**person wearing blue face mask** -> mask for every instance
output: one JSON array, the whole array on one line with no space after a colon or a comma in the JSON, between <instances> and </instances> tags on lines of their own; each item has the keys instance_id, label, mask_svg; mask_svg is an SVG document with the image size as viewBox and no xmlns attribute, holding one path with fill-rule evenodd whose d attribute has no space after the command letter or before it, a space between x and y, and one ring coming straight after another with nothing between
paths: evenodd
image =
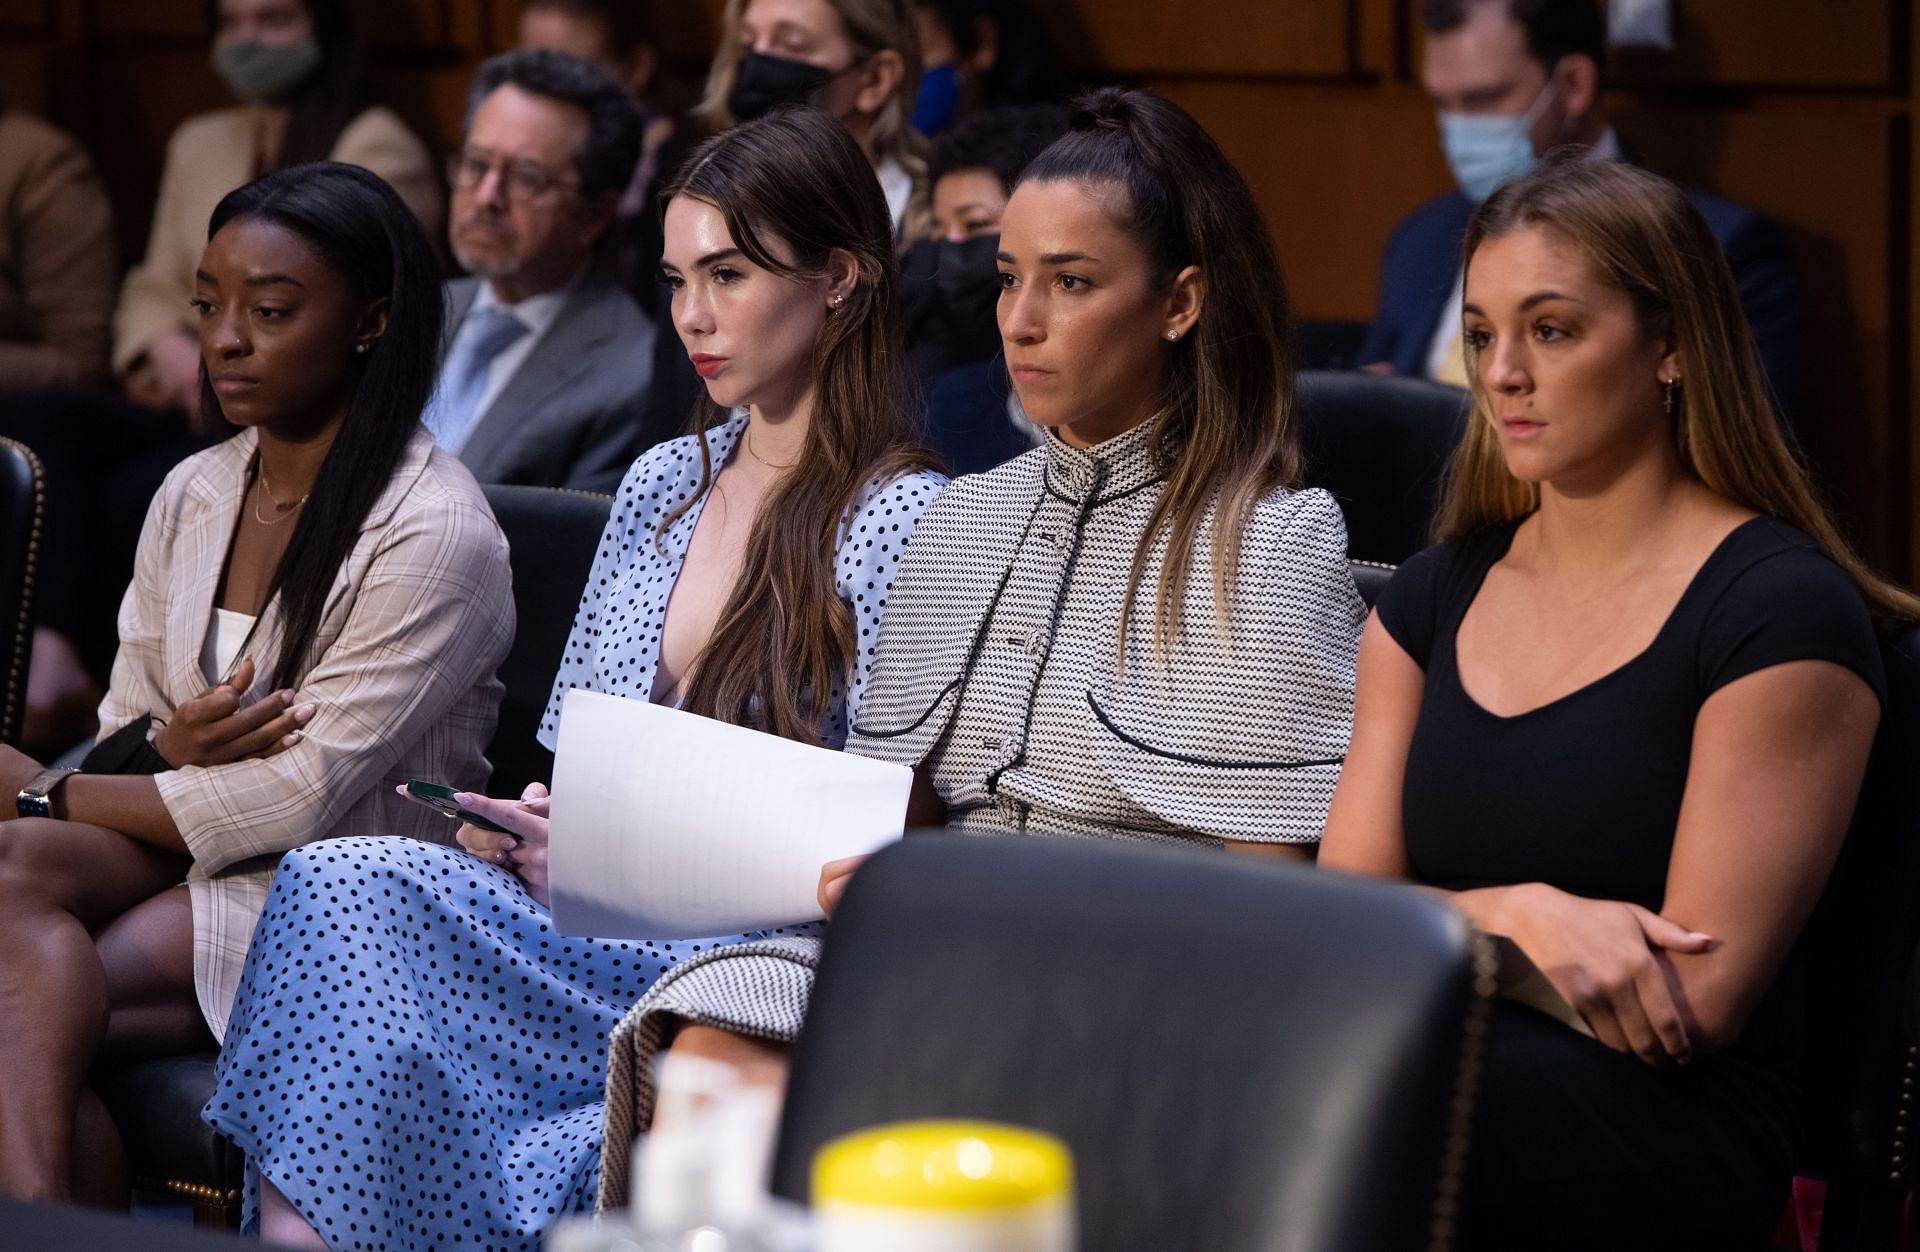
<instances>
[{"instance_id":1,"label":"person wearing blue face mask","mask_svg":"<svg viewBox=\"0 0 1920 1252\"><path fill-rule=\"evenodd\" d=\"M1458 189L1419 206L1398 225L1383 252L1377 312L1357 359L1373 372L1425 377L1462 386L1467 382L1461 348L1460 243L1472 210L1502 184L1533 171L1545 153L1560 147L1581 147L1592 160L1626 159L1602 103L1605 19L1597 0L1423 0L1422 84L1437 106L1440 141ZM1735 273L1765 373L1781 411L1791 410L1799 377L1802 348L1797 284L1784 233L1754 210L1710 194L1688 193L1719 241Z\"/></svg>"},{"instance_id":2,"label":"person wearing blue face mask","mask_svg":"<svg viewBox=\"0 0 1920 1252\"><path fill-rule=\"evenodd\" d=\"M911 124L924 135L935 138L981 109L1057 101L1065 92L1051 44L1022 0L910 0L923 58L923 71Z\"/></svg>"}]
</instances>

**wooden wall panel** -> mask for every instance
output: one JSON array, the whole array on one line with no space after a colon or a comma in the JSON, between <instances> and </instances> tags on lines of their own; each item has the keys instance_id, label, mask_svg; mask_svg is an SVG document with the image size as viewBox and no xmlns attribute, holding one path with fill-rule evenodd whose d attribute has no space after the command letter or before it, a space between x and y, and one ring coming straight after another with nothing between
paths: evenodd
<instances>
[{"instance_id":1,"label":"wooden wall panel","mask_svg":"<svg viewBox=\"0 0 1920 1252\"><path fill-rule=\"evenodd\" d=\"M1736 113L1651 110L1621 122L1626 141L1644 163L1763 210L1789 232L1801 285L1808 381L1794 412L1796 429L1834 507L1877 561L1892 560L1901 544L1876 524L1903 509L1904 431L1889 418L1907 372L1904 319L1891 286L1909 224L1896 211L1906 195L1893 159L1895 121L1879 109L1820 109L1775 105Z\"/></svg>"},{"instance_id":2,"label":"wooden wall panel","mask_svg":"<svg viewBox=\"0 0 1920 1252\"><path fill-rule=\"evenodd\" d=\"M50 112L51 98L51 44L41 39L0 43L0 85L4 85L6 96L20 107L43 115Z\"/></svg>"},{"instance_id":3,"label":"wooden wall panel","mask_svg":"<svg viewBox=\"0 0 1920 1252\"><path fill-rule=\"evenodd\" d=\"M1338 89L1293 89L1204 81L1151 83L1195 115L1237 163L1269 220L1296 312L1316 318L1355 321L1372 319L1381 245L1395 224L1410 208L1451 188L1427 98L1413 91L1356 94Z\"/></svg>"},{"instance_id":4,"label":"wooden wall panel","mask_svg":"<svg viewBox=\"0 0 1920 1252\"><path fill-rule=\"evenodd\" d=\"M0 5L0 37L51 37L54 33L56 12L54 0L5 0Z\"/></svg>"},{"instance_id":5,"label":"wooden wall panel","mask_svg":"<svg viewBox=\"0 0 1920 1252\"><path fill-rule=\"evenodd\" d=\"M1904 51L1889 40L1904 12L1904 0L1763 0L1689 0L1677 6L1676 47L1669 53L1631 53L1621 59L1633 81L1698 84L1762 85L1795 88L1893 88Z\"/></svg>"},{"instance_id":6,"label":"wooden wall panel","mask_svg":"<svg viewBox=\"0 0 1920 1252\"><path fill-rule=\"evenodd\" d=\"M204 3L157 0L92 0L90 34L97 38L112 40L164 39L205 40L208 36Z\"/></svg>"},{"instance_id":7,"label":"wooden wall panel","mask_svg":"<svg viewBox=\"0 0 1920 1252\"><path fill-rule=\"evenodd\" d=\"M1157 0L1153 3L1086 5L1085 27L1092 40L1089 50L1092 62L1123 72L1199 71L1209 73L1334 77L1346 75L1352 69L1350 47L1358 0L1332 0L1316 4L1276 3L1271 0Z\"/></svg>"}]
</instances>

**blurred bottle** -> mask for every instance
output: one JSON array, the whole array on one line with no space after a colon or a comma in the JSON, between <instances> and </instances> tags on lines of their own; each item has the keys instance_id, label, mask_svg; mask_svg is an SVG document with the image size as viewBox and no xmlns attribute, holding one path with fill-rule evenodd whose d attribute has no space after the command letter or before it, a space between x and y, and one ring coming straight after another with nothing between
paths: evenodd
<instances>
[{"instance_id":1,"label":"blurred bottle","mask_svg":"<svg viewBox=\"0 0 1920 1252\"><path fill-rule=\"evenodd\" d=\"M737 1072L725 1064L668 1053L656 1074L655 1131L638 1140L633 1153L634 1205L628 1212L563 1220L547 1237L544 1252L808 1252L811 1244L805 1209L769 1197L767 1184L781 1098L777 1090L741 1083Z\"/></svg>"},{"instance_id":2,"label":"blurred bottle","mask_svg":"<svg viewBox=\"0 0 1920 1252\"><path fill-rule=\"evenodd\" d=\"M1076 1247L1072 1162L1068 1148L1053 1135L986 1122L922 1121L886 1125L840 1138L822 1147L813 1164L814 1248L819 1252L1070 1252Z\"/></svg>"}]
</instances>

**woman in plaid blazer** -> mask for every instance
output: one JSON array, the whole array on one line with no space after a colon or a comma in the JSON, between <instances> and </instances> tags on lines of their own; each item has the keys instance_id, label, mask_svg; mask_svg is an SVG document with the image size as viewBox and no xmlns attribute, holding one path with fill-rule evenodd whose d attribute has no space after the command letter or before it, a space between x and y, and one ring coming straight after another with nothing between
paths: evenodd
<instances>
[{"instance_id":1,"label":"woman in plaid blazer","mask_svg":"<svg viewBox=\"0 0 1920 1252\"><path fill-rule=\"evenodd\" d=\"M230 194L214 212L195 287L205 395L242 432L176 467L152 503L120 617L121 644L89 771L65 778L11 749L0 749L0 788L18 795L19 818L0 827L0 1194L50 1199L107 1198L117 1190L110 1122L81 1084L95 1058L149 1056L201 1048L222 1034L245 951L280 854L320 838L375 832L445 837L446 823L395 796L392 783L417 776L479 786L501 691L495 673L514 632L506 545L475 482L457 460L436 449L417 418L432 388L442 312L437 267L422 229L389 186L360 168L324 163L283 170Z\"/></svg>"}]
</instances>

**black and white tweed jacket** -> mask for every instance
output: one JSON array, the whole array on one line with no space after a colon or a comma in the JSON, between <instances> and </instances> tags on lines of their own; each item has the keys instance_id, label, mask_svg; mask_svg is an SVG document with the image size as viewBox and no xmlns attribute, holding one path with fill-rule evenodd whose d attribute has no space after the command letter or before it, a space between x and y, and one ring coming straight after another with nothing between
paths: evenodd
<instances>
[{"instance_id":1,"label":"black and white tweed jacket","mask_svg":"<svg viewBox=\"0 0 1920 1252\"><path fill-rule=\"evenodd\" d=\"M1318 840L1351 730L1355 653L1366 612L1347 571L1344 520L1327 492L1277 490L1258 502L1243 534L1241 561L1221 614L1215 608L1210 518L1191 566L1175 639L1156 656L1152 645L1153 605L1166 539L1150 550L1123 640L1119 622L1134 558L1163 481L1143 426L1090 450L1073 450L1055 437L994 471L956 480L920 520L890 591L870 672L856 698L847 750L923 768L946 803L955 828L982 834L1037 833L1200 842ZM651 1065L668 1015L769 1039L791 1039L801 1026L819 940L777 939L721 949L676 967L651 989L612 1036L601 1186L603 1207L625 1203L627 1151L651 1118Z\"/></svg>"}]
</instances>

